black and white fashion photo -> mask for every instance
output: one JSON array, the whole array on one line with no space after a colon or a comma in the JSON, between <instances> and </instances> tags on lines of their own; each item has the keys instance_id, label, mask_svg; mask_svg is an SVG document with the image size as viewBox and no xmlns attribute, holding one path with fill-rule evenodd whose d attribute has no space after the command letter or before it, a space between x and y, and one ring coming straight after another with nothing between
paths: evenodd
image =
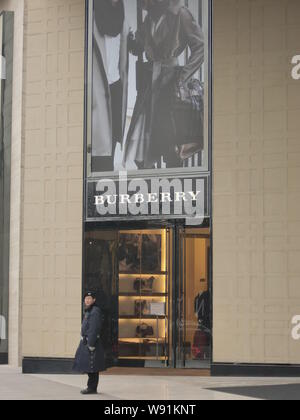
<instances>
[{"instance_id":1,"label":"black and white fashion photo","mask_svg":"<svg viewBox=\"0 0 300 420\"><path fill-rule=\"evenodd\" d=\"M205 61L205 43L201 20L202 12L202 0L179 0L93 0L93 43L91 88L92 108L91 141L89 149L92 173L110 172L124 170L134 171L145 170L185 168L189 159L193 159L192 166L201 166L203 152L205 147L204 136L204 98L205 86L203 66Z\"/></svg>"},{"instance_id":2,"label":"black and white fashion photo","mask_svg":"<svg viewBox=\"0 0 300 420\"><path fill-rule=\"evenodd\" d=\"M92 107L93 111L92 134L92 170L95 172L112 171L114 168L114 156L117 143L122 143L125 126L127 106L128 80L128 45L129 29L127 26L125 18L125 9L123 0L95 0L94 4L93 53L93 82Z\"/></svg>"}]
</instances>

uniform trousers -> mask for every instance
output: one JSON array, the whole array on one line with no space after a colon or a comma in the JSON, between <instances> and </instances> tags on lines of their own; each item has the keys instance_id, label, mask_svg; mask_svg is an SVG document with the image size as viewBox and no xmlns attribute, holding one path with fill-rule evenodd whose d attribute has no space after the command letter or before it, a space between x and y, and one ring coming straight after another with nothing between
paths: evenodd
<instances>
[{"instance_id":1,"label":"uniform trousers","mask_svg":"<svg viewBox=\"0 0 300 420\"><path fill-rule=\"evenodd\" d=\"M88 378L89 376L87 387L88 385L88 389L93 391L97 391L97 390L99 383L99 373L88 373Z\"/></svg>"}]
</instances>

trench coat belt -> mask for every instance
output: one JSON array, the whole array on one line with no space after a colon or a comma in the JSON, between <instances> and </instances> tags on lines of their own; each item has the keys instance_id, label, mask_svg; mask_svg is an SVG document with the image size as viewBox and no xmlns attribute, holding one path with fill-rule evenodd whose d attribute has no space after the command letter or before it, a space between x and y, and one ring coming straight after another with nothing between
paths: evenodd
<instances>
[{"instance_id":1,"label":"trench coat belt","mask_svg":"<svg viewBox=\"0 0 300 420\"><path fill-rule=\"evenodd\" d=\"M164 67L174 67L178 66L179 63L177 58L175 57L173 58L171 58L159 61L154 61L153 64L153 82L155 82L159 77Z\"/></svg>"}]
</instances>

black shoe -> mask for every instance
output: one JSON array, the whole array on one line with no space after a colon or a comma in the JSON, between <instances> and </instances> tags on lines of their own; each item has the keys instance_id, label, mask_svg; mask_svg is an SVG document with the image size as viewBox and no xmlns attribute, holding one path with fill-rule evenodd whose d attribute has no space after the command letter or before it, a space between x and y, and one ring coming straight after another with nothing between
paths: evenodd
<instances>
[{"instance_id":1,"label":"black shoe","mask_svg":"<svg viewBox=\"0 0 300 420\"><path fill-rule=\"evenodd\" d=\"M83 395L95 395L97 394L97 390L92 390L87 388L87 389L82 390L81 393Z\"/></svg>"}]
</instances>

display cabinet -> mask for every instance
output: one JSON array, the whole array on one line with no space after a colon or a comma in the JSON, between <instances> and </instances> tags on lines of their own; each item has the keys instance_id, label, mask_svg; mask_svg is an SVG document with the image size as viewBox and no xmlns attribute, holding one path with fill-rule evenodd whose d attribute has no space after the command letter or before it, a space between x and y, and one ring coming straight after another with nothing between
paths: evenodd
<instances>
[{"instance_id":1,"label":"display cabinet","mask_svg":"<svg viewBox=\"0 0 300 420\"><path fill-rule=\"evenodd\" d=\"M119 243L119 360L154 360L167 363L168 359L169 325L169 282L167 234L167 230L157 230L153 231L126 231L120 232Z\"/></svg>"}]
</instances>

